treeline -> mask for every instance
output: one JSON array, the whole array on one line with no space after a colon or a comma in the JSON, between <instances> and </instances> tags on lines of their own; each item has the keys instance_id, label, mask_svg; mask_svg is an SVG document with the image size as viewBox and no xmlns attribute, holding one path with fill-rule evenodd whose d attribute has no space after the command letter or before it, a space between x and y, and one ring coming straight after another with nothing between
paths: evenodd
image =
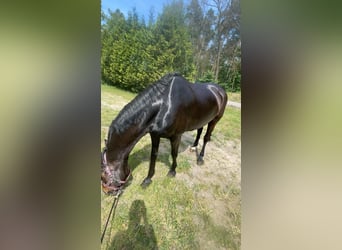
<instances>
[{"instance_id":1,"label":"treeline","mask_svg":"<svg viewBox=\"0 0 342 250\"><path fill-rule=\"evenodd\" d=\"M176 0L164 6L163 11L157 17L151 8L147 22L144 17L140 17L134 9L126 16L119 10L102 13L101 35L102 39L102 54L101 58L102 82L135 92L140 91L166 73L171 72L179 72L188 79L195 82L216 82L230 91L240 91L241 69L240 11L239 0L209 0L205 1L193 0L186 7L182 0Z\"/></svg>"}]
</instances>

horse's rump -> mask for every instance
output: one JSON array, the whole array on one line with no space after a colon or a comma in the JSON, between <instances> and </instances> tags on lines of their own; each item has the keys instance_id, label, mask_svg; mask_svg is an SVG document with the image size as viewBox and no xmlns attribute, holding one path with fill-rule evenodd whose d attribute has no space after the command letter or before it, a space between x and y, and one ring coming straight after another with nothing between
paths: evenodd
<instances>
[{"instance_id":1,"label":"horse's rump","mask_svg":"<svg viewBox=\"0 0 342 250\"><path fill-rule=\"evenodd\" d=\"M168 93L164 95L164 99L155 120L156 126L153 127L155 131L163 131L164 134L172 134L179 133L200 128L207 124L222 112L222 108L224 108L226 100L224 99L225 91L218 85L210 83L192 84L180 76L175 76L170 85Z\"/></svg>"}]
</instances>

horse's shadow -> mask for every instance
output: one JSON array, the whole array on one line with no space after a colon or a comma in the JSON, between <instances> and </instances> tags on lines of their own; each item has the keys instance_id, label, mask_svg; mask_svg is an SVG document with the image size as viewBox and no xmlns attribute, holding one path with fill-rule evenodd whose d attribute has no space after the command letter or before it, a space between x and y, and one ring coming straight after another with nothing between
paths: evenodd
<instances>
[{"instance_id":1,"label":"horse's shadow","mask_svg":"<svg viewBox=\"0 0 342 250\"><path fill-rule=\"evenodd\" d=\"M157 242L153 227L148 221L147 216L145 204L143 200L134 200L131 205L129 213L129 222L127 230L119 231L114 237L109 248L114 250L121 249L129 250L132 249L149 249L153 250L158 248Z\"/></svg>"}]
</instances>

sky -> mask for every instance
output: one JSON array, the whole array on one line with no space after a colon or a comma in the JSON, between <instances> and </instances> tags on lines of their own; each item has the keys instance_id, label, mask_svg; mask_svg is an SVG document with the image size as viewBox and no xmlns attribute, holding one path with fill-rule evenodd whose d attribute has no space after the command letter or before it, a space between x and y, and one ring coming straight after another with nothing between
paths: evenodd
<instances>
[{"instance_id":1,"label":"sky","mask_svg":"<svg viewBox=\"0 0 342 250\"><path fill-rule=\"evenodd\" d=\"M163 8L163 5L168 3L172 0L152 0L148 1L144 0L101 0L101 8L106 14L108 9L114 11L119 8L121 12L126 16L129 11L132 11L133 7L135 7L137 12L139 16L140 17L144 16L146 21L148 18L151 7L153 7L155 16L158 16L159 12L160 14Z\"/></svg>"},{"instance_id":2,"label":"sky","mask_svg":"<svg viewBox=\"0 0 342 250\"><path fill-rule=\"evenodd\" d=\"M133 10L135 7L139 17L141 19L144 15L145 21L148 21L150 13L151 8L153 8L154 14L154 18L156 19L163 9L163 5L169 4L174 0L152 0L146 1L148 0L101 0L101 10L106 14L108 14L108 9L109 9L114 12L117 8L118 9L127 17L129 12ZM190 4L191 0L183 0L184 5L187 6ZM209 3L213 1L211 0L207 0L209 1Z\"/></svg>"}]
</instances>

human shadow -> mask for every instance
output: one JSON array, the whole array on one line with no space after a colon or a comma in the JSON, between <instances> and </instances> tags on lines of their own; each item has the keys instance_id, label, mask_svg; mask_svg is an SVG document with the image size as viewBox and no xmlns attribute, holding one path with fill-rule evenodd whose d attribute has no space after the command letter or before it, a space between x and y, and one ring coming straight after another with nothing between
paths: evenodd
<instances>
[{"instance_id":1,"label":"human shadow","mask_svg":"<svg viewBox=\"0 0 342 250\"><path fill-rule=\"evenodd\" d=\"M148 223L145 204L143 200L134 200L130 208L129 215L129 222L127 230L123 231L119 231L114 237L109 248L113 250L147 250L145 249L154 250L158 249L157 241L155 235L154 230L152 225Z\"/></svg>"}]
</instances>

